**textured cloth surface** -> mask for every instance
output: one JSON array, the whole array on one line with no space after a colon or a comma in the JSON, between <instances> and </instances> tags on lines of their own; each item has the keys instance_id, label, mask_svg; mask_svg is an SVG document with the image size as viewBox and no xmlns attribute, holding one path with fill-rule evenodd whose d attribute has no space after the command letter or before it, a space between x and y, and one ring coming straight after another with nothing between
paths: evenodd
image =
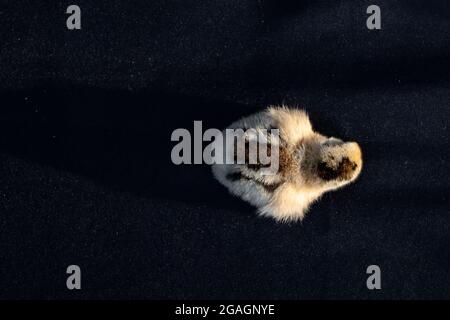
<instances>
[{"instance_id":1,"label":"textured cloth surface","mask_svg":"<svg viewBox=\"0 0 450 320\"><path fill-rule=\"evenodd\" d=\"M447 1L427 0L376 1L381 8L382 30L371 31L366 28L366 9L373 1L120 1L79 1L83 29L69 32L66 27L66 3L11 1L1 8L0 85L0 298L266 298L289 299L354 298L450 298L449 128L450 108L450 5ZM303 223L281 224L256 216L255 209L228 194L213 178L208 165L174 166L170 160L171 134L175 128L186 128L193 132L193 120L202 120L204 129L223 127L270 104L282 104L307 109L314 127L321 133L359 142L364 154L364 170L356 183L326 195L312 207ZM66 268L73 263L82 269L82 291L66 289ZM366 288L366 267L378 264L382 274L382 290L371 291Z\"/></svg>"}]
</instances>

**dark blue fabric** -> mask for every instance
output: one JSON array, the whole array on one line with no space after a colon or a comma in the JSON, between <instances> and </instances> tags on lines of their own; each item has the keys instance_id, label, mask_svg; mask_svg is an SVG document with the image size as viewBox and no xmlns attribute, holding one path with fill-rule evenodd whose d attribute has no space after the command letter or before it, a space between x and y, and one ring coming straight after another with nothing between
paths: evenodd
<instances>
[{"instance_id":1,"label":"dark blue fabric","mask_svg":"<svg viewBox=\"0 0 450 320\"><path fill-rule=\"evenodd\" d=\"M65 26L67 3L14 1L1 9L0 99L0 298L274 298L278 299L357 298L450 298L450 217L449 194L450 42L450 6L445 0L376 1L381 8L382 30L370 31L366 28L366 9L373 1L132 1L80 1L83 29L69 32ZM312 207L303 223L281 224L256 216L255 209L228 194L213 178L207 165L176 166L170 161L171 133L176 128L193 129L193 120L202 120L205 128L222 128L240 117L258 111L269 104L284 104L307 109L315 128L325 134L360 142L364 156L364 170L356 183L325 196ZM66 289L66 268L73 263L82 269L82 291L71 291ZM366 267L373 264L381 266L382 290L371 291L366 288Z\"/></svg>"}]
</instances>

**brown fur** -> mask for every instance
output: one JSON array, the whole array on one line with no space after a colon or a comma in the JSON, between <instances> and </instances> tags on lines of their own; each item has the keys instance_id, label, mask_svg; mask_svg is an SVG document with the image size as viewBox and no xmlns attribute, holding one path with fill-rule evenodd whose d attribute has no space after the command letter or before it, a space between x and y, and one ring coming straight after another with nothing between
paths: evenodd
<instances>
[{"instance_id":1,"label":"brown fur","mask_svg":"<svg viewBox=\"0 0 450 320\"><path fill-rule=\"evenodd\" d=\"M328 163L324 162L320 162L317 169L319 177L326 181L338 179L339 180L349 180L352 176L358 165L354 162L350 161L348 157L344 157L341 161L336 168L330 167Z\"/></svg>"}]
</instances>

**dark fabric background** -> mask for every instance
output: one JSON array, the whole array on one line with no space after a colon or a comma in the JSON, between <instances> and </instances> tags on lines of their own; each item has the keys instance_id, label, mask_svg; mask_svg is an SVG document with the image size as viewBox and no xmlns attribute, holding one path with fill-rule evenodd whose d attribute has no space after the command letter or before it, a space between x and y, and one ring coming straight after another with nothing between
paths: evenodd
<instances>
[{"instance_id":1,"label":"dark fabric background","mask_svg":"<svg viewBox=\"0 0 450 320\"><path fill-rule=\"evenodd\" d=\"M309 1L241 0L199 1L190 0L114 1L14 1L2 1L0 8L0 292L0 298L226 298L303 299L450 298L449 128L450 107L450 6L446 0ZM204 127L223 127L240 117L260 110L271 103L306 108L317 131L361 143L366 164L357 183L327 195L312 207L303 223L279 224L256 216L254 208L231 196L213 179L208 166L174 166L170 160L172 130L181 127L193 130L193 120L203 120ZM82 267L82 291L66 290L66 267L72 263ZM66 30L66 7L74 3L82 8L82 31ZM366 9L371 3L381 6L382 30L370 32L366 27ZM366 288L366 266L379 264L382 274L382 290L371 291Z\"/></svg>"}]
</instances>

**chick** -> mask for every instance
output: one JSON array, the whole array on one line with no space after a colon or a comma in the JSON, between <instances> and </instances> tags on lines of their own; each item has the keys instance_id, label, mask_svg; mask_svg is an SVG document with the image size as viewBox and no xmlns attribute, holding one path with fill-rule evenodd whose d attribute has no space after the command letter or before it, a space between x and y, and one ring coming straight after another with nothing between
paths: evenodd
<instances>
[{"instance_id":1,"label":"chick","mask_svg":"<svg viewBox=\"0 0 450 320\"><path fill-rule=\"evenodd\" d=\"M267 132L264 142L267 146L270 154L270 150L276 150L277 157L270 159L277 161L276 171L271 174L267 174L268 163L252 162L248 160L257 158L254 154L256 149L245 150L245 163L217 163L213 165L212 170L215 177L221 183L233 194L257 207L260 215L274 218L278 221L298 221L303 219L311 204L319 198L325 192L337 189L355 180L361 172L362 166L362 154L359 145L355 142L346 142L333 137L327 137L314 131L307 114L302 110L284 107L270 107L263 111L242 119L232 124L229 129L242 129L246 132L245 139L245 147L249 146L249 137L248 132ZM226 147L225 151L228 157L236 158L237 147L234 142L230 147ZM279 135L270 135L271 131L277 132Z\"/></svg>"}]
</instances>

